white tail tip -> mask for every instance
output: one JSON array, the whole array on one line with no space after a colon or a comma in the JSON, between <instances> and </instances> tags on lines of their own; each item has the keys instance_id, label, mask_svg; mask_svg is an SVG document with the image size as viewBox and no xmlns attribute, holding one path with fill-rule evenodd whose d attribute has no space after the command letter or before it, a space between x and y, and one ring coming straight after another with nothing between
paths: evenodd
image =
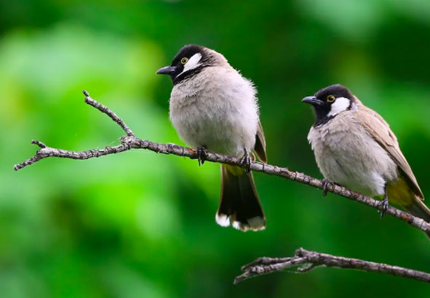
<instances>
[{"instance_id":1,"label":"white tail tip","mask_svg":"<svg viewBox=\"0 0 430 298\"><path fill-rule=\"evenodd\" d=\"M247 223L243 223L238 221L233 221L232 224L233 228L240 230L245 232L249 230L256 231L264 230L266 226L265 220L263 217L257 216L247 220L248 221ZM219 214L217 213L215 218L218 225L223 226L221 227L226 227L230 226L230 217L224 214Z\"/></svg>"},{"instance_id":2,"label":"white tail tip","mask_svg":"<svg viewBox=\"0 0 430 298\"><path fill-rule=\"evenodd\" d=\"M216 213L216 223L221 226L223 227L227 227L230 226L230 221L229 217L224 214L220 214Z\"/></svg>"}]
</instances>

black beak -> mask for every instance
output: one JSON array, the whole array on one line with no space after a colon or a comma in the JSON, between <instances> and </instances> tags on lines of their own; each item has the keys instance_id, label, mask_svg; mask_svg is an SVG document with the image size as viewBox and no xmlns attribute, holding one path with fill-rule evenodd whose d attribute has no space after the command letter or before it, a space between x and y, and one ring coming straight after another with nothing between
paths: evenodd
<instances>
[{"instance_id":1,"label":"black beak","mask_svg":"<svg viewBox=\"0 0 430 298\"><path fill-rule=\"evenodd\" d=\"M324 102L318 99L314 96L308 96L304 98L303 97L302 102L307 103L313 105L323 105L324 103Z\"/></svg>"},{"instance_id":2,"label":"black beak","mask_svg":"<svg viewBox=\"0 0 430 298\"><path fill-rule=\"evenodd\" d=\"M176 66L166 66L164 67L163 67L158 70L157 70L156 74L165 74L170 75L176 72Z\"/></svg>"}]
</instances>

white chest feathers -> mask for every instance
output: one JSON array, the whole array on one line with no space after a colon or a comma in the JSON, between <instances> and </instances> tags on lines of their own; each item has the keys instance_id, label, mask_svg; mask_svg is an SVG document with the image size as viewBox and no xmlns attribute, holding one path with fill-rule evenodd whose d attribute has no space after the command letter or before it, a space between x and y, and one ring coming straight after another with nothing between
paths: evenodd
<instances>
[{"instance_id":1,"label":"white chest feathers","mask_svg":"<svg viewBox=\"0 0 430 298\"><path fill-rule=\"evenodd\" d=\"M311 128L308 139L314 152L319 169L326 179L347 187L363 194L372 196L384 194L385 182L397 179L397 166L386 151L368 134L355 117L353 112L349 111L338 115L328 123L315 128Z\"/></svg>"},{"instance_id":2,"label":"white chest feathers","mask_svg":"<svg viewBox=\"0 0 430 298\"><path fill-rule=\"evenodd\" d=\"M255 89L250 81L244 78L233 68L223 66L221 67L207 67L191 78L174 86L170 100L170 118L181 139L193 147L205 146L209 151L239 156L243 154L244 149L250 151L254 148L258 122L259 120Z\"/></svg>"}]
</instances>

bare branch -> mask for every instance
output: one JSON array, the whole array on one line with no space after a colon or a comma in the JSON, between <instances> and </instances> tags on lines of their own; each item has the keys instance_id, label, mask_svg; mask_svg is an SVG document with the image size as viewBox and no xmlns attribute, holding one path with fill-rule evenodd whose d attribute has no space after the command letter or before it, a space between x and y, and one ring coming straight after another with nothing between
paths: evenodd
<instances>
[{"instance_id":1,"label":"bare branch","mask_svg":"<svg viewBox=\"0 0 430 298\"><path fill-rule=\"evenodd\" d=\"M120 138L120 145L112 147L108 146L103 149L94 149L83 151L71 151L48 147L42 142L33 140L32 143L40 147L34 156L21 163L14 165L16 171L33 164L43 159L51 157L65 158L81 160L113 154L119 153L133 149L144 149L160 153L186 157L193 159L197 159L197 155L194 149L188 148L173 144L162 144L140 139L135 136L130 128L126 125L124 121L108 108L90 97L88 92L84 90L85 102L108 116L123 129L127 135ZM253 161L251 164L250 169L255 172L261 172L305 184L319 189L323 189L323 181L306 175L303 173L291 171L285 168L267 164L261 162ZM364 196L343 187L331 183L326 190L333 193L374 208L378 210L382 209L378 201L372 198ZM393 216L405 222L418 229L430 234L430 224L420 218L411 215L396 208L389 206L386 214ZM206 160L211 162L228 164L243 167L244 166L240 159L232 156L228 156L216 153L208 152Z\"/></svg>"},{"instance_id":2,"label":"bare branch","mask_svg":"<svg viewBox=\"0 0 430 298\"><path fill-rule=\"evenodd\" d=\"M423 281L430 282L430 274L399 267L324 254L298 249L294 257L284 258L260 258L248 265L242 267L243 274L235 279L235 283L256 276L298 266L298 272L308 272L319 266L336 267L350 269L360 269L373 272L385 273ZM90 97L88 92L84 90L85 102L108 116L127 134L119 139L120 144L112 147L108 146L103 149L94 149L83 151L71 151L49 147L39 141L34 140L31 142L40 148L34 156L14 166L16 171L49 157L65 158L81 160L124 152L133 149L144 149L160 153L186 157L193 159L198 159L196 150L173 144L161 144L137 138L129 127L111 110ZM259 162L253 161L250 166L251 171L260 172L294 181L336 194L379 210L383 207L377 201L372 198L364 196L343 187L333 184L327 184L323 181L309 176L280 167ZM421 219L393 207L389 206L386 214L393 216L430 235L430 224ZM239 158L224 155L211 152L207 152L206 161L234 165L240 167L246 167Z\"/></svg>"},{"instance_id":3,"label":"bare branch","mask_svg":"<svg viewBox=\"0 0 430 298\"><path fill-rule=\"evenodd\" d=\"M310 272L315 268L322 266L329 267L333 267L345 269L353 269L371 272L383 273L424 282L430 283L430 274L425 272L385 264L366 261L358 259L341 257L312 251L308 251L300 247L295 253L294 257L284 258L270 258L264 257L242 267L241 269L244 273L234 279L234 283L236 284L247 279L254 277L279 271L292 268L296 268L297 272L302 273Z\"/></svg>"}]
</instances>

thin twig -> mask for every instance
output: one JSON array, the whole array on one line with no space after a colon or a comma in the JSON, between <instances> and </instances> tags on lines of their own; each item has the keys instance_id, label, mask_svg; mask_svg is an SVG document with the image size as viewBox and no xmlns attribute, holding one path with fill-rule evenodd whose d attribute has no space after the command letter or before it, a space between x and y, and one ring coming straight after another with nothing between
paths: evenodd
<instances>
[{"instance_id":1,"label":"thin twig","mask_svg":"<svg viewBox=\"0 0 430 298\"><path fill-rule=\"evenodd\" d=\"M308 251L300 247L295 253L294 257L284 258L260 258L253 262L240 268L244 272L235 278L234 283L236 284L250 278L291 268L296 268L298 273L304 273L312 271L313 269L321 266L342 268L343 269L350 269L363 270L369 272L383 273L415 280L430 283L430 274L425 272L385 264L366 261L358 259L336 256L312 251Z\"/></svg>"},{"instance_id":2,"label":"thin twig","mask_svg":"<svg viewBox=\"0 0 430 298\"><path fill-rule=\"evenodd\" d=\"M83 90L83 94L85 95L85 101L87 104L92 106L108 116L121 127L128 136L135 136L131 129L126 125L124 121L120 118L112 111L106 106L103 105L98 102L90 97L89 93L85 90Z\"/></svg>"}]
</instances>

